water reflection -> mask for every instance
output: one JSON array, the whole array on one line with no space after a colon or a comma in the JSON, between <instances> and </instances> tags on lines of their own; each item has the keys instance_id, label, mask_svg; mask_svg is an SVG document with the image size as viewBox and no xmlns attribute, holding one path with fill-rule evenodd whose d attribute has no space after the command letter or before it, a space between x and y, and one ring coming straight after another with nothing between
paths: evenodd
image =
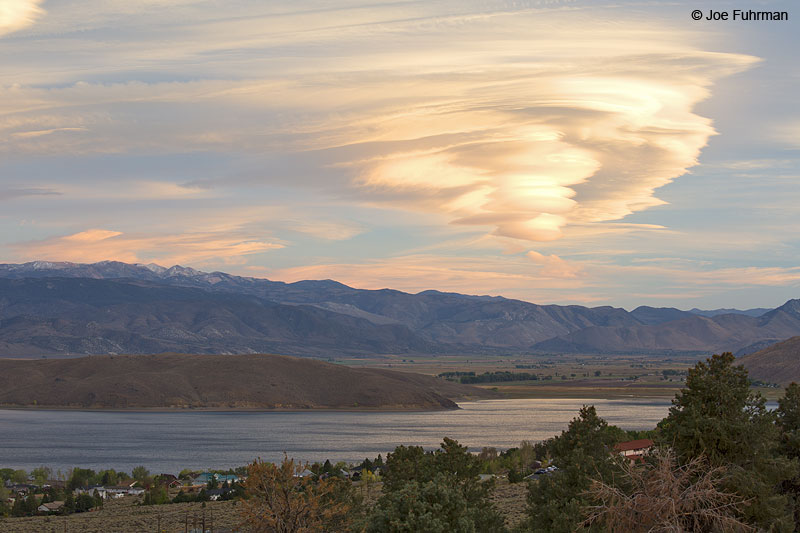
<instances>
[{"instance_id":1,"label":"water reflection","mask_svg":"<svg viewBox=\"0 0 800 533\"><path fill-rule=\"evenodd\" d=\"M390 451L400 444L436 448L444 436L452 437L476 450L485 445L502 449L516 446L523 440L539 441L559 433L586 403L595 405L601 417L625 429L650 429L666 415L670 404L666 399L610 400L560 399L494 400L463 403L458 411L422 412L129 412L20 410L0 410L0 428L4 429L0 449L0 467L31 469L44 464L59 470L77 466L88 468L114 468L129 471L140 463L154 472L176 472L182 469L228 468L246 464L257 456L267 460L280 460L285 452L298 459L312 461L324 459L354 461Z\"/></svg>"}]
</instances>

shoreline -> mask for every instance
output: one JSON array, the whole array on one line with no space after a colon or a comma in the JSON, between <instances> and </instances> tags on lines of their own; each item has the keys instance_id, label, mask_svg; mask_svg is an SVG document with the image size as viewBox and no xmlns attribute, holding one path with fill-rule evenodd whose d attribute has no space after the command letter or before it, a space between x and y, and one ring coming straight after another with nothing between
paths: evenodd
<instances>
[{"instance_id":1,"label":"shoreline","mask_svg":"<svg viewBox=\"0 0 800 533\"><path fill-rule=\"evenodd\" d=\"M177 413L196 412L211 413L215 412L224 413L234 412L253 413L287 413L310 412L431 412L454 411L461 409L460 407L451 408L399 407L317 407L301 408L297 407L277 408L268 408L194 407L138 407L122 408L55 406L17 406L0 405L0 410L39 411L64 411L87 412L154 413Z\"/></svg>"}]
</instances>

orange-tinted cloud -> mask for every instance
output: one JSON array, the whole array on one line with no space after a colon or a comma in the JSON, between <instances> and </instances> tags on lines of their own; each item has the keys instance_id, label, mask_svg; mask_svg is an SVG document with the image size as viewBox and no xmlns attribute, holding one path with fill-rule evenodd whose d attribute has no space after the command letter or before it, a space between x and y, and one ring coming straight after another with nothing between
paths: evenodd
<instances>
[{"instance_id":1,"label":"orange-tinted cloud","mask_svg":"<svg viewBox=\"0 0 800 533\"><path fill-rule=\"evenodd\" d=\"M87 263L105 260L115 260L133 263L143 262L148 263L153 262L166 265L181 264L202 264L211 260L225 262L243 256L284 247L280 244L250 239L227 232L203 232L166 235L130 235L117 231L101 229L90 229L79 233L37 241L15 244L13 248L20 260L45 260Z\"/></svg>"}]
</instances>

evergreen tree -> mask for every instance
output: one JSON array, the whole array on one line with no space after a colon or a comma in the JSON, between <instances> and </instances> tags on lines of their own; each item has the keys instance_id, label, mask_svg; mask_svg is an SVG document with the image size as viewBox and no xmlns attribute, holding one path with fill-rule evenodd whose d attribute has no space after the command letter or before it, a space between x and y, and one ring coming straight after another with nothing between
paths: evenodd
<instances>
[{"instance_id":1,"label":"evergreen tree","mask_svg":"<svg viewBox=\"0 0 800 533\"><path fill-rule=\"evenodd\" d=\"M780 451L797 465L800 461L800 386L796 383L791 383L787 388L783 397L779 401L779 406L776 411L778 427L780 431ZM795 523L800 524L800 474L797 474L790 479L785 480L781 487L781 492L788 498L793 511Z\"/></svg>"},{"instance_id":2,"label":"evergreen tree","mask_svg":"<svg viewBox=\"0 0 800 533\"><path fill-rule=\"evenodd\" d=\"M76 508L75 505L75 499L72 491L67 491L65 498L65 503L63 509L64 514L70 514L74 512Z\"/></svg>"},{"instance_id":3,"label":"evergreen tree","mask_svg":"<svg viewBox=\"0 0 800 533\"><path fill-rule=\"evenodd\" d=\"M445 438L437 451L427 453L420 447L399 446L387 457L382 496L370 515L368 530L373 532L386 531L455 531L498 532L505 530L502 517L494 508L489 498L493 482L480 483L478 475L481 468L481 462L463 446L453 439Z\"/></svg>"},{"instance_id":4,"label":"evergreen tree","mask_svg":"<svg viewBox=\"0 0 800 533\"><path fill-rule=\"evenodd\" d=\"M779 405L776 411L778 426L780 430L781 450L788 458L800 458L800 385L793 382L786 388L784 396L778 402Z\"/></svg>"},{"instance_id":5,"label":"evergreen tree","mask_svg":"<svg viewBox=\"0 0 800 533\"><path fill-rule=\"evenodd\" d=\"M26 511L25 506L25 502L23 498L17 497L14 502L11 511L11 515L15 517L20 517L25 515Z\"/></svg>"},{"instance_id":6,"label":"evergreen tree","mask_svg":"<svg viewBox=\"0 0 800 533\"><path fill-rule=\"evenodd\" d=\"M452 478L440 472L430 481L408 481L398 490L386 493L379 501L369 518L366 533L408 532L431 533L491 533L500 532L505 529L501 517L489 507L470 505L456 485L452 484Z\"/></svg>"},{"instance_id":7,"label":"evergreen tree","mask_svg":"<svg viewBox=\"0 0 800 533\"><path fill-rule=\"evenodd\" d=\"M614 472L618 471L613 446L625 435L620 429L608 425L606 421L599 417L594 406L584 406L562 434L543 443L542 452L552 457L555 465L560 468L551 475L543 475L529 484L526 530L541 532L571 532L576 530L583 520L584 509L591 503L588 494L593 479L610 480Z\"/></svg>"},{"instance_id":8,"label":"evergreen tree","mask_svg":"<svg viewBox=\"0 0 800 533\"><path fill-rule=\"evenodd\" d=\"M85 512L90 510L95 507L95 500L90 494L86 493L82 493L75 499L75 512Z\"/></svg>"},{"instance_id":9,"label":"evergreen tree","mask_svg":"<svg viewBox=\"0 0 800 533\"><path fill-rule=\"evenodd\" d=\"M695 458L704 457L712 467L723 467L729 473L724 488L743 496L749 503L743 510L743 518L751 524L777 531L794 531L794 520L789 500L777 490L785 481L794 477L795 465L780 454L776 414L766 410L765 399L759 394L751 391L747 371L741 366L734 366L735 358L730 352L700 362L688 372L686 386L676 396L668 416L659 423L661 443L674 449L681 464L685 464Z\"/></svg>"}]
</instances>

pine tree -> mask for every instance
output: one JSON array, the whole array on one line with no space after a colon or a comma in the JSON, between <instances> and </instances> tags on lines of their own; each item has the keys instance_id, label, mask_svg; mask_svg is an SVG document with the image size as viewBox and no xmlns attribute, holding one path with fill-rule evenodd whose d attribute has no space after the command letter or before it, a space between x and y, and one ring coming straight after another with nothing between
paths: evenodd
<instances>
[{"instance_id":1,"label":"pine tree","mask_svg":"<svg viewBox=\"0 0 800 533\"><path fill-rule=\"evenodd\" d=\"M710 357L689 370L685 387L676 396L668 416L659 423L659 439L661 443L674 449L681 464L686 464L696 458L703 457L714 467L724 467L728 473L725 489L743 496L749 503L743 510L743 517L751 524L777 531L792 531L794 520L789 500L777 490L785 481L794 477L796 466L779 453L779 431L776 414L766 410L765 399L759 394L751 391L747 371L741 366L734 366L735 358L730 352Z\"/></svg>"}]
</instances>

